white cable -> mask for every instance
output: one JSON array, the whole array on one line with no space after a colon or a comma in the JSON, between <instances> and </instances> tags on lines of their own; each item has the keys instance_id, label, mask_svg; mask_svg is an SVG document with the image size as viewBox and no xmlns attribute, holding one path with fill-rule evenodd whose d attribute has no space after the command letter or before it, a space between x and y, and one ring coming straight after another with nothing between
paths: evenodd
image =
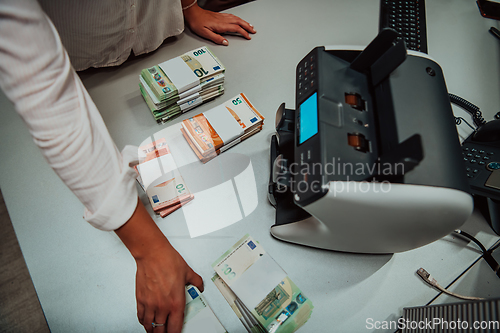
<instances>
[{"instance_id":1,"label":"white cable","mask_svg":"<svg viewBox=\"0 0 500 333\"><path fill-rule=\"evenodd\" d=\"M449 295L460 299L467 300L482 300L485 298L475 297L465 296L457 294L447 290L437 283L437 282L425 269L421 268L416 273L427 283L432 286Z\"/></svg>"}]
</instances>

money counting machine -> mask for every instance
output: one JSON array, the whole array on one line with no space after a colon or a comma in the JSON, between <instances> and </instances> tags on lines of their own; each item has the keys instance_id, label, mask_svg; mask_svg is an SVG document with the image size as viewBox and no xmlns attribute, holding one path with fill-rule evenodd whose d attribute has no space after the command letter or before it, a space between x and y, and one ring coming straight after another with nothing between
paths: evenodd
<instances>
[{"instance_id":1,"label":"money counting machine","mask_svg":"<svg viewBox=\"0 0 500 333\"><path fill-rule=\"evenodd\" d=\"M276 132L271 141L271 169L268 198L276 209L276 222L271 228L271 234L280 240L325 249L364 253L392 253L406 251L432 242L448 234L463 224L472 213L473 203L464 169L464 163L445 81L440 66L425 54L407 52L404 42L398 39L394 30L384 30L363 50L337 50L327 47L316 47L298 63L296 74L296 110L287 109L283 103L278 110L276 118Z\"/></svg>"}]
</instances>

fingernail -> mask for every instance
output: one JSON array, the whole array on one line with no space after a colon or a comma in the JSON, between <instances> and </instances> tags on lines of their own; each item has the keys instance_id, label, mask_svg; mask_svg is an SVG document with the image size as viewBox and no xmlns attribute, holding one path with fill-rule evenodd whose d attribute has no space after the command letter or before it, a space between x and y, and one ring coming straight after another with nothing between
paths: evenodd
<instances>
[{"instance_id":1,"label":"fingernail","mask_svg":"<svg viewBox=\"0 0 500 333\"><path fill-rule=\"evenodd\" d=\"M226 46L228 46L228 41L227 40L223 40L222 44Z\"/></svg>"},{"instance_id":2,"label":"fingernail","mask_svg":"<svg viewBox=\"0 0 500 333\"><path fill-rule=\"evenodd\" d=\"M253 27L253 25L249 23L250 26Z\"/></svg>"}]
</instances>

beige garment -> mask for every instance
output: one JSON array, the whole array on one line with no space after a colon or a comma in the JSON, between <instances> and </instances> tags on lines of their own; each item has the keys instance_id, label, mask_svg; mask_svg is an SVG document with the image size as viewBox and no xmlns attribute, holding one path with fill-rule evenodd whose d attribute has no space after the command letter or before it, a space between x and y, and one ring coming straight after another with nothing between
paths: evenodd
<instances>
[{"instance_id":1,"label":"beige garment","mask_svg":"<svg viewBox=\"0 0 500 333\"><path fill-rule=\"evenodd\" d=\"M78 71L93 67L101 67L119 65L123 63L132 52L137 55L149 52L158 48L166 38L181 34L184 29L183 13L180 0L39 0L41 6L54 24L69 55L74 68Z\"/></svg>"}]
</instances>

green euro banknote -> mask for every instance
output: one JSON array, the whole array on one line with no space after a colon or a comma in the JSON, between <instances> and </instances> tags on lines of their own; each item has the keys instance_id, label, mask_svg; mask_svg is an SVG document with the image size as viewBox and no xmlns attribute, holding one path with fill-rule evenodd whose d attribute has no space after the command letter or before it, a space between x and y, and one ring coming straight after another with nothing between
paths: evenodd
<instances>
[{"instance_id":1,"label":"green euro banknote","mask_svg":"<svg viewBox=\"0 0 500 333\"><path fill-rule=\"evenodd\" d=\"M255 308L251 310L254 315L269 333L281 332L279 333L289 333L294 332L304 324L310 318L313 307L312 303L293 282L290 278L287 277L277 285Z\"/></svg>"},{"instance_id":2,"label":"green euro banknote","mask_svg":"<svg viewBox=\"0 0 500 333\"><path fill-rule=\"evenodd\" d=\"M199 93L197 93L184 99L179 101L175 104L163 110L153 111L156 118L162 117L169 114L173 113L184 112L209 100L220 95L224 93L224 87L221 85L212 87Z\"/></svg>"},{"instance_id":3,"label":"green euro banknote","mask_svg":"<svg viewBox=\"0 0 500 333\"><path fill-rule=\"evenodd\" d=\"M264 333L267 332L263 329L255 318L238 301L236 296L232 290L225 284L218 274L214 274L212 278L212 282L214 283L228 303L233 311L246 329L248 333Z\"/></svg>"},{"instance_id":4,"label":"green euro banknote","mask_svg":"<svg viewBox=\"0 0 500 333\"><path fill-rule=\"evenodd\" d=\"M177 116L190 110L199 105L217 97L224 93L224 86L220 85L207 90L202 92L196 97L180 105L175 105L159 112L152 112L157 122L165 123L167 121L172 119Z\"/></svg>"},{"instance_id":5,"label":"green euro banknote","mask_svg":"<svg viewBox=\"0 0 500 333\"><path fill-rule=\"evenodd\" d=\"M254 240L247 234L236 243L215 261L212 265L212 267L215 271L224 281L229 287L251 266L266 252L260 244Z\"/></svg>"},{"instance_id":6,"label":"green euro banknote","mask_svg":"<svg viewBox=\"0 0 500 333\"><path fill-rule=\"evenodd\" d=\"M196 287L188 284L185 289L186 304L184 314L184 324L181 333L198 333L203 332L224 333L228 333L215 315L205 299Z\"/></svg>"},{"instance_id":7,"label":"green euro banknote","mask_svg":"<svg viewBox=\"0 0 500 333\"><path fill-rule=\"evenodd\" d=\"M310 318L313 307L312 303L279 266L265 251L261 245L247 234L235 244L212 264L213 269L236 296L235 302L246 308L265 330L270 333L289 333L294 332Z\"/></svg>"},{"instance_id":8,"label":"green euro banknote","mask_svg":"<svg viewBox=\"0 0 500 333\"><path fill-rule=\"evenodd\" d=\"M177 89L160 67L158 65L145 69L141 70L141 76L153 93L156 98L161 101L166 101L173 98L178 95Z\"/></svg>"},{"instance_id":9,"label":"green euro banknote","mask_svg":"<svg viewBox=\"0 0 500 333\"><path fill-rule=\"evenodd\" d=\"M198 85L208 80L216 75L225 73L225 68L217 57L205 46L187 52L179 57L194 75L192 78L196 81ZM168 73L168 68L173 68L168 66L170 60L149 68L141 70L141 76L153 93L156 98L161 102L168 101L184 92L183 87L176 87L176 83L174 79L173 73Z\"/></svg>"},{"instance_id":10,"label":"green euro banknote","mask_svg":"<svg viewBox=\"0 0 500 333\"><path fill-rule=\"evenodd\" d=\"M139 78L139 86L142 94L148 105L152 111L160 111L173 105L176 103L181 104L190 99L194 98L197 93L201 93L215 86L223 85L225 76L224 74L218 74L204 81L198 86L186 91L180 95L173 96L166 100L160 102L155 96L153 92L141 75Z\"/></svg>"}]
</instances>

